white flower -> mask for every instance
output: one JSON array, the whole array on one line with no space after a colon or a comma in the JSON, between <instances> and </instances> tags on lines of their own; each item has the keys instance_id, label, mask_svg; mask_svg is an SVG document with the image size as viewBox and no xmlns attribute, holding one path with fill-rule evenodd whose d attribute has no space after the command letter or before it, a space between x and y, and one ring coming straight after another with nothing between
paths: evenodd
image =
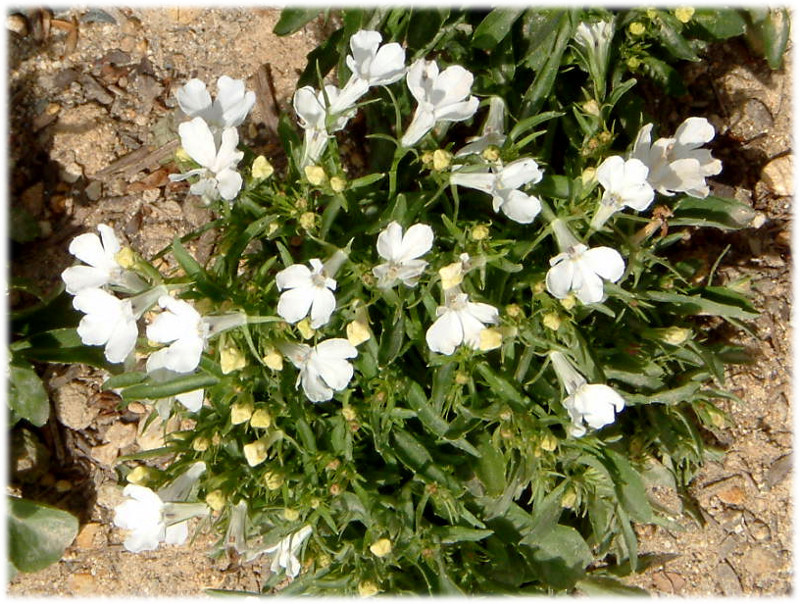
<instances>
[{"instance_id":1,"label":"white flower","mask_svg":"<svg viewBox=\"0 0 800 604\"><path fill-rule=\"evenodd\" d=\"M333 397L334 391L340 391L346 388L353 375L353 367L346 359L355 358L358 353L357 349L344 338L334 338L322 342L313 348L304 344L285 344L282 348L296 368L300 370L296 385L301 384L306 395L312 402L321 402L329 400Z\"/></svg>"},{"instance_id":2,"label":"white flower","mask_svg":"<svg viewBox=\"0 0 800 604\"><path fill-rule=\"evenodd\" d=\"M574 39L578 45L578 54L582 58L596 88L600 89L604 92L606 84L606 75L608 64L609 54L614 33L614 23L610 21L601 21L590 24L580 23L576 28Z\"/></svg>"},{"instance_id":3,"label":"white flower","mask_svg":"<svg viewBox=\"0 0 800 604\"><path fill-rule=\"evenodd\" d=\"M192 79L177 91L176 95L180 108L189 118L200 117L212 128L221 129L236 127L242 124L247 115L254 105L256 99L254 91L245 91L245 84L243 80L235 80L227 76L221 76L217 82L218 95L213 102L204 82L198 79Z\"/></svg>"},{"instance_id":4,"label":"white flower","mask_svg":"<svg viewBox=\"0 0 800 604\"><path fill-rule=\"evenodd\" d=\"M474 303L468 301L468 293L454 292L447 296L449 299L445 306L438 307L436 311L437 319L426 332L426 342L431 350L450 356L461 343L475 349L480 349L480 334L486 325L498 323L498 310L493 306L483 303Z\"/></svg>"},{"instance_id":5,"label":"white flower","mask_svg":"<svg viewBox=\"0 0 800 604\"><path fill-rule=\"evenodd\" d=\"M600 228L611 215L624 207L628 207L638 211L646 209L651 203L654 197L654 192L648 181L648 167L639 160L634 158L626 160L619 156L612 156L605 159L596 170L596 178L604 189L603 195L600 206L594 216L591 224L594 229Z\"/></svg>"},{"instance_id":6,"label":"white flower","mask_svg":"<svg viewBox=\"0 0 800 604\"><path fill-rule=\"evenodd\" d=\"M178 128L183 149L201 167L179 175L169 175L172 181L181 181L194 176L201 176L200 180L190 186L190 193L200 196L208 203L214 201L220 197L228 201L233 200L241 189L243 181L236 167L244 154L236 149L239 141L238 133L235 128L227 128L222 131L219 146L207 123L200 117L196 117L190 121L180 124Z\"/></svg>"},{"instance_id":7,"label":"white flower","mask_svg":"<svg viewBox=\"0 0 800 604\"><path fill-rule=\"evenodd\" d=\"M485 123L483 127L481 136L468 139L468 144L455 153L455 157L460 157L471 154L480 154L491 146L501 147L505 142L507 137L504 133L504 121L505 103L501 97L494 96L490 98L488 115Z\"/></svg>"},{"instance_id":8,"label":"white flower","mask_svg":"<svg viewBox=\"0 0 800 604\"><path fill-rule=\"evenodd\" d=\"M542 177L542 172L535 161L530 158L523 158L510 163L503 167L493 166L486 172L469 172L462 170L457 170L452 173L450 180L452 184L473 188L491 195L495 212L500 210L513 220L519 223L526 224L531 223L541 210L541 202L536 196L528 195L518 189L529 183L538 183Z\"/></svg>"},{"instance_id":9,"label":"white flower","mask_svg":"<svg viewBox=\"0 0 800 604\"><path fill-rule=\"evenodd\" d=\"M553 351L549 354L557 375L568 395L562 402L569 414L571 420L570 435L577 437L585 435L587 426L592 429L598 429L615 421L615 414L623 410L625 403L623 398L609 386L602 384L588 384L586 379L574 368L563 353Z\"/></svg>"},{"instance_id":10,"label":"white flower","mask_svg":"<svg viewBox=\"0 0 800 604\"><path fill-rule=\"evenodd\" d=\"M73 295L86 288L97 288L107 285L118 285L132 291L138 291L147 285L135 274L126 270L118 263L116 257L120 250L120 244L112 228L104 224L100 224L97 228L100 234L88 233L81 234L73 239L69 247L69 252L85 264L69 267L62 272L62 278L65 284L67 292Z\"/></svg>"},{"instance_id":11,"label":"white flower","mask_svg":"<svg viewBox=\"0 0 800 604\"><path fill-rule=\"evenodd\" d=\"M384 86L395 82L402 78L406 71L405 64L405 51L398 43L381 44L382 38L380 33L376 31L360 30L350 38L351 54L346 57L346 63L352 74L342 90L341 94L331 106L331 112L336 113L344 111L350 107L373 86Z\"/></svg>"},{"instance_id":12,"label":"white flower","mask_svg":"<svg viewBox=\"0 0 800 604\"><path fill-rule=\"evenodd\" d=\"M169 409L173 400L177 400L180 403L189 411L193 413L199 411L203 404L204 398L204 388L192 391L182 393L156 401L155 405L161 417L166 417L169 413ZM169 370L166 365L171 355L169 348L163 348L149 355L146 364L146 372L156 381L167 381L183 374Z\"/></svg>"},{"instance_id":13,"label":"white flower","mask_svg":"<svg viewBox=\"0 0 800 604\"><path fill-rule=\"evenodd\" d=\"M113 295L99 288L91 287L80 290L73 299L73 307L85 314L78 326L77 331L83 343L87 345L105 345L105 357L112 363L122 363L134 349L138 335L138 329L131 299L120 300Z\"/></svg>"},{"instance_id":14,"label":"white flower","mask_svg":"<svg viewBox=\"0 0 800 604\"><path fill-rule=\"evenodd\" d=\"M614 249L604 246L589 249L585 244L577 244L565 252L559 254L550 260L550 268L546 276L546 285L549 292L557 298L563 299L572 291L582 303L589 304L602 301L604 297L603 279L615 282L619 280L624 272L624 262L620 254Z\"/></svg>"},{"instance_id":15,"label":"white flower","mask_svg":"<svg viewBox=\"0 0 800 604\"><path fill-rule=\"evenodd\" d=\"M327 323L336 306L336 301L333 292L336 288L336 281L328 276L327 272L319 259L311 259L309 263L313 270L301 264L292 265L281 271L276 276L276 283L279 290L283 292L279 299L277 311L280 316L290 323L295 323L299 321L310 313L312 328L316 329Z\"/></svg>"},{"instance_id":16,"label":"white flower","mask_svg":"<svg viewBox=\"0 0 800 604\"><path fill-rule=\"evenodd\" d=\"M473 81L473 74L459 65L452 65L440 73L436 62L419 59L410 67L406 77L408 87L418 104L413 118L401 140L401 144L407 147L415 144L440 121L461 121L470 118L476 111L479 103L478 99L470 94Z\"/></svg>"},{"instance_id":17,"label":"white flower","mask_svg":"<svg viewBox=\"0 0 800 604\"><path fill-rule=\"evenodd\" d=\"M430 226L421 223L413 225L403 234L402 228L397 222L393 221L378 235L377 246L378 253L386 262L373 268L373 273L378 279L378 286L382 288L391 287L398 278L407 286L411 287L415 285L428 263L418 258L431 250L434 234Z\"/></svg>"},{"instance_id":18,"label":"white flower","mask_svg":"<svg viewBox=\"0 0 800 604\"><path fill-rule=\"evenodd\" d=\"M274 553L270 569L274 573L278 572L281 568L285 569L287 576L294 578L298 575L301 569L301 565L297 557L297 554L302 545L312 532L312 528L307 525L294 533L282 539L279 543L264 550L265 553Z\"/></svg>"},{"instance_id":19,"label":"white flower","mask_svg":"<svg viewBox=\"0 0 800 604\"><path fill-rule=\"evenodd\" d=\"M699 148L713 139L715 134L713 126L704 118L690 117L679 126L673 138L661 138L651 144L652 123L645 125L639 132L630 156L643 162L649 169L648 180L652 187L661 194L670 196L680 191L694 197L705 198L710 192L705 178L721 173L722 163L711 155L710 150Z\"/></svg>"},{"instance_id":20,"label":"white flower","mask_svg":"<svg viewBox=\"0 0 800 604\"><path fill-rule=\"evenodd\" d=\"M197 368L204 348L209 337L209 325L193 307L185 301L176 299L170 296L161 296L157 302L165 311L159 314L146 329L147 338L155 342L169 344L168 347L154 353L159 355L155 363L157 367L165 368L178 373L188 373Z\"/></svg>"},{"instance_id":21,"label":"white flower","mask_svg":"<svg viewBox=\"0 0 800 604\"><path fill-rule=\"evenodd\" d=\"M323 91L316 92L311 86L306 86L297 90L293 97L293 106L300 125L304 130L304 143L300 166L304 167L317 161L327 145L330 134L344 128L348 120L355 115L355 110L337 101L342 93L336 86L326 85ZM333 106L337 106L337 112L332 110Z\"/></svg>"},{"instance_id":22,"label":"white flower","mask_svg":"<svg viewBox=\"0 0 800 604\"><path fill-rule=\"evenodd\" d=\"M115 508L114 523L117 527L131 531L122 544L127 550L135 553L157 549L160 542L178 545L184 543L188 535L188 528L185 521L168 527L165 518L165 504L160 497L149 488L129 483L123 490L123 496L130 498Z\"/></svg>"}]
</instances>

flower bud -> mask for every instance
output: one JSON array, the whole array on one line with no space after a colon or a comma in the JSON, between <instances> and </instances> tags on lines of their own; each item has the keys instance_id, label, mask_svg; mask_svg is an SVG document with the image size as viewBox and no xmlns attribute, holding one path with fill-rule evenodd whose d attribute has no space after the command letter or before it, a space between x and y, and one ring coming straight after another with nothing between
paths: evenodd
<instances>
[{"instance_id":1,"label":"flower bud","mask_svg":"<svg viewBox=\"0 0 800 604\"><path fill-rule=\"evenodd\" d=\"M192 449L198 452L202 452L207 450L211 445L210 439L204 436L197 436L192 442Z\"/></svg>"},{"instance_id":2,"label":"flower bud","mask_svg":"<svg viewBox=\"0 0 800 604\"><path fill-rule=\"evenodd\" d=\"M306 166L304 169L305 176L309 183L315 186L319 186L323 184L327 179L324 169L322 167L314 165L315 166Z\"/></svg>"},{"instance_id":3,"label":"flower bud","mask_svg":"<svg viewBox=\"0 0 800 604\"><path fill-rule=\"evenodd\" d=\"M350 406L342 406L342 414L346 421L351 422L357 419L357 415L354 409Z\"/></svg>"},{"instance_id":4,"label":"flower bud","mask_svg":"<svg viewBox=\"0 0 800 604\"><path fill-rule=\"evenodd\" d=\"M478 224L473 227L470 234L472 239L476 241L484 240L488 238L490 233L488 226L483 224Z\"/></svg>"},{"instance_id":5,"label":"flower bud","mask_svg":"<svg viewBox=\"0 0 800 604\"><path fill-rule=\"evenodd\" d=\"M482 351L486 351L493 350L500 347L502 344L502 333L497 329L492 327L481 329L479 336L479 349Z\"/></svg>"},{"instance_id":6,"label":"flower bud","mask_svg":"<svg viewBox=\"0 0 800 604\"><path fill-rule=\"evenodd\" d=\"M358 592L360 596L365 598L373 596L379 592L378 586L372 581L367 580L359 583L358 588Z\"/></svg>"},{"instance_id":7,"label":"flower bud","mask_svg":"<svg viewBox=\"0 0 800 604\"><path fill-rule=\"evenodd\" d=\"M305 318L298 322L296 326L301 336L304 340L308 340L312 338L315 334L315 330L311 327L309 318Z\"/></svg>"},{"instance_id":8,"label":"flower bud","mask_svg":"<svg viewBox=\"0 0 800 604\"><path fill-rule=\"evenodd\" d=\"M156 470L147 466L139 465L130 472L128 474L126 478L129 483L144 486L152 482L157 477L158 473Z\"/></svg>"},{"instance_id":9,"label":"flower bud","mask_svg":"<svg viewBox=\"0 0 800 604\"><path fill-rule=\"evenodd\" d=\"M629 57L627 61L627 65L630 70L634 70L638 69L641 63L640 59L636 57Z\"/></svg>"},{"instance_id":10,"label":"flower bud","mask_svg":"<svg viewBox=\"0 0 800 604\"><path fill-rule=\"evenodd\" d=\"M542 321L545 327L554 331L557 331L561 325L561 319L557 312L551 312L544 315Z\"/></svg>"},{"instance_id":11,"label":"flower bud","mask_svg":"<svg viewBox=\"0 0 800 604\"><path fill-rule=\"evenodd\" d=\"M175 152L175 156L176 160L183 162L187 162L192 161L191 157L189 155L183 147L179 147Z\"/></svg>"},{"instance_id":12,"label":"flower bud","mask_svg":"<svg viewBox=\"0 0 800 604\"><path fill-rule=\"evenodd\" d=\"M557 439L553 434L548 432L542 438L540 443L540 447L544 450L550 452L555 451L557 444Z\"/></svg>"},{"instance_id":13,"label":"flower bud","mask_svg":"<svg viewBox=\"0 0 800 604\"><path fill-rule=\"evenodd\" d=\"M468 374L463 372L457 372L455 376L455 380L456 384L461 385L465 385L469 383L470 378Z\"/></svg>"},{"instance_id":14,"label":"flower bud","mask_svg":"<svg viewBox=\"0 0 800 604\"><path fill-rule=\"evenodd\" d=\"M489 162L493 163L496 162L500 159L500 151L495 145L491 145L482 152L482 157Z\"/></svg>"},{"instance_id":15,"label":"flower bud","mask_svg":"<svg viewBox=\"0 0 800 604\"><path fill-rule=\"evenodd\" d=\"M387 538L382 538L372 544L369 548L372 553L377 557L382 558L392 552L392 545L391 541Z\"/></svg>"},{"instance_id":16,"label":"flower bud","mask_svg":"<svg viewBox=\"0 0 800 604\"><path fill-rule=\"evenodd\" d=\"M363 321L355 320L347 324L346 329L347 340L351 345L356 346L360 345L360 344L369 340L371 336L367 325Z\"/></svg>"},{"instance_id":17,"label":"flower bud","mask_svg":"<svg viewBox=\"0 0 800 604\"><path fill-rule=\"evenodd\" d=\"M300 518L300 514L298 511L291 508L285 508L283 514L285 519L290 522L294 522Z\"/></svg>"},{"instance_id":18,"label":"flower bud","mask_svg":"<svg viewBox=\"0 0 800 604\"><path fill-rule=\"evenodd\" d=\"M572 509L575 504L577 500L577 495L573 488L568 488L562 496L561 501L561 505L563 508Z\"/></svg>"},{"instance_id":19,"label":"flower bud","mask_svg":"<svg viewBox=\"0 0 800 604\"><path fill-rule=\"evenodd\" d=\"M250 419L250 426L254 428L268 428L272 425L272 420L271 416L267 410L263 409L257 409L253 414Z\"/></svg>"},{"instance_id":20,"label":"flower bud","mask_svg":"<svg viewBox=\"0 0 800 604\"><path fill-rule=\"evenodd\" d=\"M310 231L314 229L316 224L317 216L314 212L304 212L299 218L298 222L303 229L307 231Z\"/></svg>"},{"instance_id":21,"label":"flower bud","mask_svg":"<svg viewBox=\"0 0 800 604\"><path fill-rule=\"evenodd\" d=\"M339 176L335 176L330 179L330 185L332 190L337 193L341 193L346 189L347 183L345 179Z\"/></svg>"},{"instance_id":22,"label":"flower bud","mask_svg":"<svg viewBox=\"0 0 800 604\"><path fill-rule=\"evenodd\" d=\"M432 161L434 170L438 171L442 171L448 168L451 164L452 157L452 153L442 149L437 149L433 154Z\"/></svg>"},{"instance_id":23,"label":"flower bud","mask_svg":"<svg viewBox=\"0 0 800 604\"><path fill-rule=\"evenodd\" d=\"M223 508L225 504L227 499L223 492L219 488L207 494L205 501L210 508L215 511L219 511Z\"/></svg>"},{"instance_id":24,"label":"flower bud","mask_svg":"<svg viewBox=\"0 0 800 604\"><path fill-rule=\"evenodd\" d=\"M600 108L596 100L590 99L584 103L582 107L585 113L589 115L598 116L600 115Z\"/></svg>"},{"instance_id":25,"label":"flower bud","mask_svg":"<svg viewBox=\"0 0 800 604\"><path fill-rule=\"evenodd\" d=\"M575 307L577 303L574 295L571 293L564 298L560 300L561 305L567 310L570 310Z\"/></svg>"},{"instance_id":26,"label":"flower bud","mask_svg":"<svg viewBox=\"0 0 800 604\"><path fill-rule=\"evenodd\" d=\"M505 311L507 315L511 318L518 319L524 317L524 313L522 308L517 304L510 304L505 307Z\"/></svg>"},{"instance_id":27,"label":"flower bud","mask_svg":"<svg viewBox=\"0 0 800 604\"><path fill-rule=\"evenodd\" d=\"M244 402L240 403L236 403L231 406L231 413L230 413L232 425L238 425L247 422L251 417L253 413L253 405L249 402Z\"/></svg>"},{"instance_id":28,"label":"flower bud","mask_svg":"<svg viewBox=\"0 0 800 604\"><path fill-rule=\"evenodd\" d=\"M424 166L428 168L432 167L433 161L433 152L429 151L424 151L421 156L421 160Z\"/></svg>"},{"instance_id":29,"label":"flower bud","mask_svg":"<svg viewBox=\"0 0 800 604\"><path fill-rule=\"evenodd\" d=\"M267 471L264 475L264 481L268 489L273 490L277 490L283 485L284 481L283 476L275 472Z\"/></svg>"},{"instance_id":30,"label":"flower bud","mask_svg":"<svg viewBox=\"0 0 800 604\"><path fill-rule=\"evenodd\" d=\"M136 253L128 246L121 248L119 252L117 252L114 259L122 268L127 269L131 269L135 266L136 262Z\"/></svg>"},{"instance_id":31,"label":"flower bud","mask_svg":"<svg viewBox=\"0 0 800 604\"><path fill-rule=\"evenodd\" d=\"M682 23L686 24L690 21L695 11L694 7L683 6L675 8L674 13L675 17Z\"/></svg>"},{"instance_id":32,"label":"flower bud","mask_svg":"<svg viewBox=\"0 0 800 604\"><path fill-rule=\"evenodd\" d=\"M278 371L282 370L283 366L283 358L281 354L274 348L270 348L262 360L267 367L273 370Z\"/></svg>"},{"instance_id":33,"label":"flower bud","mask_svg":"<svg viewBox=\"0 0 800 604\"><path fill-rule=\"evenodd\" d=\"M267 456L267 443L261 440L258 440L243 446L243 451L246 459L249 466L254 467L266 460Z\"/></svg>"},{"instance_id":34,"label":"flower bud","mask_svg":"<svg viewBox=\"0 0 800 604\"><path fill-rule=\"evenodd\" d=\"M661 331L661 340L666 343L675 346L681 345L690 337L692 333L689 329L672 326Z\"/></svg>"},{"instance_id":35,"label":"flower bud","mask_svg":"<svg viewBox=\"0 0 800 604\"><path fill-rule=\"evenodd\" d=\"M629 25L629 31L632 35L637 36L642 35L645 31L645 26L641 22L635 21Z\"/></svg>"},{"instance_id":36,"label":"flower bud","mask_svg":"<svg viewBox=\"0 0 800 604\"><path fill-rule=\"evenodd\" d=\"M251 168L252 177L257 180L264 180L270 177L274 172L274 168L268 160L263 155L259 155L254 161Z\"/></svg>"},{"instance_id":37,"label":"flower bud","mask_svg":"<svg viewBox=\"0 0 800 604\"><path fill-rule=\"evenodd\" d=\"M438 271L442 282L442 289L447 290L456 287L463 281L463 266L461 261L459 261L443 267Z\"/></svg>"},{"instance_id":38,"label":"flower bud","mask_svg":"<svg viewBox=\"0 0 800 604\"><path fill-rule=\"evenodd\" d=\"M534 294L537 295L544 293L546 290L546 285L544 281L540 281L536 283L535 283L532 288Z\"/></svg>"},{"instance_id":39,"label":"flower bud","mask_svg":"<svg viewBox=\"0 0 800 604\"><path fill-rule=\"evenodd\" d=\"M246 367L246 360L244 355L237 347L230 345L222 348L220 352L220 366L223 374L228 374Z\"/></svg>"}]
</instances>

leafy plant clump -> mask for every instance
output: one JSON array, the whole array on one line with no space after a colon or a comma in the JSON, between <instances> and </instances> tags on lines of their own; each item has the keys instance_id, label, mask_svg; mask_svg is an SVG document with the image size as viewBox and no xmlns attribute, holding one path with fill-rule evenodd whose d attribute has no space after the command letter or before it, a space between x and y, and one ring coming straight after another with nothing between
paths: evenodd
<instances>
[{"instance_id":1,"label":"leafy plant clump","mask_svg":"<svg viewBox=\"0 0 800 604\"><path fill-rule=\"evenodd\" d=\"M678 524L648 497L648 486L665 485L682 494L707 452L701 429L726 421L715 401L725 396L723 366L742 357L735 348L712 340L697 317L718 317L740 327L757 314L735 283L724 284L694 256L670 257L696 226L729 230L758 226L758 215L747 205L712 195L708 180L724 169L707 147L715 128L704 117L688 116L674 132L665 132L644 115L636 81L647 76L679 88L671 62L697 59L704 42L745 32L748 22L736 11L495 10L487 13L387 10L342 12L342 27L313 53L293 99L294 116L281 116L279 132L285 158L271 161L240 144L238 130L256 100L241 81L221 76L213 97L203 81L189 80L176 95L185 120L179 125L178 179L190 183L186 203L206 203L217 216L206 228L174 241L158 264L121 245L110 225L75 238L69 250L80 262L62 274L80 324L27 336L12 350L20 364L76 353L112 373L105 385L124 400L152 402L152 420L164 424L166 446L120 460L117 468L127 486L113 522L128 531L124 547L139 552L187 539L189 518L199 517L221 536L215 553L244 559L269 556L273 573L263 585L265 592L293 577L282 593L406 594L607 592L628 589L615 578L642 567L632 523ZM202 265L190 253L190 242L211 227L219 232L218 252ZM309 20L311 13L287 10L277 28L285 34ZM167 431L168 419L178 416L180 428Z\"/></svg>"}]
</instances>

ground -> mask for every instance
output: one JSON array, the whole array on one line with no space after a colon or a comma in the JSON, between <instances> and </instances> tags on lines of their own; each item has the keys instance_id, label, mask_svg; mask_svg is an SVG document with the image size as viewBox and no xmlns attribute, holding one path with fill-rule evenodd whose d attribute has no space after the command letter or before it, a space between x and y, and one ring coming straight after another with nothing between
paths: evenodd
<instances>
[{"instance_id":1,"label":"ground","mask_svg":"<svg viewBox=\"0 0 800 604\"><path fill-rule=\"evenodd\" d=\"M269 131L275 111L266 102L262 65L269 65L279 106L286 110L304 59L329 26L318 21L286 39L271 34L279 13L274 10L161 9L136 10L110 8L69 10L9 17L10 189L12 207L24 207L41 234L34 242L14 246L12 275L43 291L51 291L72 259L66 251L71 238L105 221L145 256L153 254L181 235L206 222L207 212L185 196L185 188L170 184L159 162L169 158L175 89L194 76L211 83L222 74L247 79L250 89L259 87L259 102L243 135L250 144L269 152ZM786 595L792 590L790 329L791 135L792 103L789 65L773 73L739 40L715 47L710 59L684 68L691 95L680 100L653 97L654 109L671 127L693 114L708 115L718 130L714 151L726 168L713 184L714 192L750 203L764 218L762 225L733 235L715 233L691 240L689 253L699 246L712 263L727 249L717 269L717 282L732 283L742 278L762 314L749 333L730 330L726 334L747 348L754 362L730 369L726 386L744 402L723 402L730 419L707 437L724 455L708 463L691 485L703 526L681 517L682 531L640 526L641 552L661 555L660 561L629 581L659 595ZM114 410L115 401L100 393L101 375L85 367L49 366L44 376L53 401L54 416L40 436L52 452L50 463L37 475L35 458L21 490L69 508L81 518L81 533L60 562L38 573L19 575L8 585L10 595L200 595L208 588L255 590L269 569L261 560L242 566L205 554L215 538L202 532L196 543L135 555L122 549L122 534L110 528L111 510L120 497L113 465L116 456L158 443L158 434L140 429L146 408L134 405L122 414ZM201 259L213 249L211 232L191 250ZM673 510L677 503L656 489L652 497ZM24 294L14 293L11 304L25 304Z\"/></svg>"}]
</instances>

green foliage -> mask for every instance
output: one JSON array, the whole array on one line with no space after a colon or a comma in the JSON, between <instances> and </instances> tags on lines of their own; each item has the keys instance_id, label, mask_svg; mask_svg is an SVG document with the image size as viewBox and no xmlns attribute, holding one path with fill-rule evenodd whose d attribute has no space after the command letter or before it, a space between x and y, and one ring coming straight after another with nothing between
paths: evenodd
<instances>
[{"instance_id":1,"label":"green foliage","mask_svg":"<svg viewBox=\"0 0 800 604\"><path fill-rule=\"evenodd\" d=\"M78 521L74 516L56 508L17 497L7 497L8 513L7 521L8 537L8 550L9 560L15 569L24 572L34 572L47 567L60 559L64 551L72 542L78 531Z\"/></svg>"}]
</instances>

